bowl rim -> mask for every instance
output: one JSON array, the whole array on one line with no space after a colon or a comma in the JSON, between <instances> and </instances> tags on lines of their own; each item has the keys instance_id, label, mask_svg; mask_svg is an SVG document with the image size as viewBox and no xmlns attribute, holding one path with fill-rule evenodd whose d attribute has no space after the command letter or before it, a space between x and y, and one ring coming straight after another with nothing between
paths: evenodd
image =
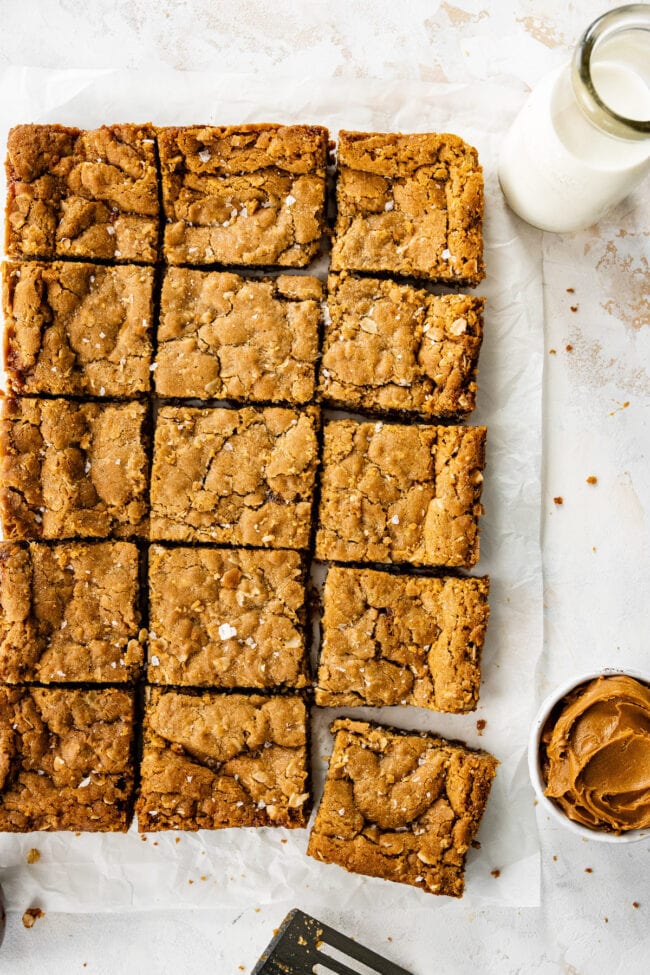
<instances>
[{"instance_id":1,"label":"bowl rim","mask_svg":"<svg viewBox=\"0 0 650 975\"><path fill-rule=\"evenodd\" d=\"M605 667L578 674L565 681L543 699L532 723L528 747L528 767L530 777L540 808L549 814L554 822L583 839L613 844L621 844L637 842L650 837L650 828L637 829L618 834L591 829L570 819L553 800L544 794L545 784L543 778L539 758L539 748L542 730L553 708L570 692L582 684L601 677L618 676L629 676L650 687L650 675L630 667Z\"/></svg>"}]
</instances>

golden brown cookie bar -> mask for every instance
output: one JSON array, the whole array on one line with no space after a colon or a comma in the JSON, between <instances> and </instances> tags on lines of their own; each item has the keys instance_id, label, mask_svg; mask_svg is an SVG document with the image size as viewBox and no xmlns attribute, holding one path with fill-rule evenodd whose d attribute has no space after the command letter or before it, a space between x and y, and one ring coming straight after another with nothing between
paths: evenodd
<instances>
[{"instance_id":1,"label":"golden brown cookie bar","mask_svg":"<svg viewBox=\"0 0 650 975\"><path fill-rule=\"evenodd\" d=\"M6 166L8 185L6 217L6 250L11 257L51 259L61 257L154 263L157 257L159 207L153 129L147 125L111 125L90 132L54 124L40 125L29 124L16 126L9 133Z\"/></svg>"},{"instance_id":2,"label":"golden brown cookie bar","mask_svg":"<svg viewBox=\"0 0 650 975\"><path fill-rule=\"evenodd\" d=\"M137 677L143 660L138 602L138 552L136 546L127 542L32 544L0 542L0 683L38 682L47 684L60 682L113 683L127 682Z\"/></svg>"},{"instance_id":3,"label":"golden brown cookie bar","mask_svg":"<svg viewBox=\"0 0 650 975\"><path fill-rule=\"evenodd\" d=\"M485 452L486 429L482 427L405 425L341 420L325 424L321 490L316 547L316 558L346 562L410 563L433 566L471 567L479 560L478 518L482 512L480 502Z\"/></svg>"},{"instance_id":4,"label":"golden brown cookie bar","mask_svg":"<svg viewBox=\"0 0 650 975\"><path fill-rule=\"evenodd\" d=\"M464 285L477 285L484 276L482 228L483 204L483 177L476 150L455 135L431 133L405 135L393 133L366 133L341 131L338 145L337 217L331 264L332 270L380 271Z\"/></svg>"},{"instance_id":5,"label":"golden brown cookie bar","mask_svg":"<svg viewBox=\"0 0 650 975\"><path fill-rule=\"evenodd\" d=\"M304 701L298 696L269 696L209 693L195 694L149 688L145 712L144 745L139 796L136 807L139 831L216 829L241 826L282 826L292 828L306 826L310 806L307 713Z\"/></svg>"},{"instance_id":6,"label":"golden brown cookie bar","mask_svg":"<svg viewBox=\"0 0 650 975\"><path fill-rule=\"evenodd\" d=\"M76 537L147 536L148 524L146 436L144 430L146 407L138 403L80 403L53 399L4 399L0 405L0 512L5 539L59 539Z\"/></svg>"},{"instance_id":7,"label":"golden brown cookie bar","mask_svg":"<svg viewBox=\"0 0 650 975\"><path fill-rule=\"evenodd\" d=\"M330 319L324 333L324 345L320 374L320 391L324 401L353 410L372 413L416 413L428 418L449 418L466 416L475 408L477 367L483 332L483 299L464 295L432 295L426 291L393 281L331 274L328 283L328 307Z\"/></svg>"},{"instance_id":8,"label":"golden brown cookie bar","mask_svg":"<svg viewBox=\"0 0 650 975\"><path fill-rule=\"evenodd\" d=\"M481 675L480 660L489 613L488 602L489 578L428 577L332 566L328 573L323 596L322 642L315 701L320 706L364 706L413 705L439 711L460 713L474 710L478 702Z\"/></svg>"},{"instance_id":9,"label":"golden brown cookie bar","mask_svg":"<svg viewBox=\"0 0 650 975\"><path fill-rule=\"evenodd\" d=\"M304 569L301 556L297 552L202 548L168 548L154 544L149 551L149 637L148 678L151 683L231 688L305 687L309 682L305 641L306 614Z\"/></svg>"},{"instance_id":10,"label":"golden brown cookie bar","mask_svg":"<svg viewBox=\"0 0 650 975\"><path fill-rule=\"evenodd\" d=\"M125 832L130 824L133 783L132 745L134 693L116 689L88 690L0 686L0 736L2 761L0 765L0 831L23 832L46 830Z\"/></svg>"},{"instance_id":11,"label":"golden brown cookie bar","mask_svg":"<svg viewBox=\"0 0 650 975\"><path fill-rule=\"evenodd\" d=\"M336 736L324 790L306 853L323 862L337 864L347 870L415 886L425 892L460 897L464 889L465 857L478 830L498 763L490 754L424 734L402 732L363 722L343 719L334 722L331 729Z\"/></svg>"},{"instance_id":12,"label":"golden brown cookie bar","mask_svg":"<svg viewBox=\"0 0 650 975\"><path fill-rule=\"evenodd\" d=\"M315 365L318 354L318 335L323 285L314 277L281 275L274 279L245 279L233 273L205 272L180 268L170 268L163 282L155 377L156 392L162 397L245 400L255 402L301 404L313 400L315 385Z\"/></svg>"},{"instance_id":13,"label":"golden brown cookie bar","mask_svg":"<svg viewBox=\"0 0 650 975\"><path fill-rule=\"evenodd\" d=\"M306 548L309 542L317 453L318 409L311 406L299 411L284 408L202 409L186 407L164 407L159 412L156 425L151 490L151 538L155 540L187 540L270 548Z\"/></svg>"},{"instance_id":14,"label":"golden brown cookie bar","mask_svg":"<svg viewBox=\"0 0 650 975\"><path fill-rule=\"evenodd\" d=\"M153 273L153 269L133 265L109 267L73 262L56 262L51 264L21 262L3 265L3 302L5 319L4 362L10 391L14 394L46 394L132 398L150 390Z\"/></svg>"},{"instance_id":15,"label":"golden brown cookie bar","mask_svg":"<svg viewBox=\"0 0 650 975\"><path fill-rule=\"evenodd\" d=\"M318 254L324 229L325 184L328 131L318 126L284 126L263 124L226 127L201 126L158 129L165 219L164 258L170 264L213 264L302 267Z\"/></svg>"}]
</instances>

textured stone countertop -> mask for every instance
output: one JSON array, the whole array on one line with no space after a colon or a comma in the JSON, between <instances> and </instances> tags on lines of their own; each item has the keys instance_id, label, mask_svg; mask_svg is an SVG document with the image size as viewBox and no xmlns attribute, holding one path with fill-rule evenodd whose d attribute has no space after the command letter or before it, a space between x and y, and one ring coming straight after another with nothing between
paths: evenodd
<instances>
[{"instance_id":1,"label":"textured stone countertop","mask_svg":"<svg viewBox=\"0 0 650 975\"><path fill-rule=\"evenodd\" d=\"M649 210L647 184L594 228L568 236L543 235L545 302L544 454L542 532L545 579L545 650L536 675L540 697L565 678L593 666L632 665L643 658L650 590L650 542L647 512L650 507L650 333ZM194 0L3 0L0 63L55 67L142 67L158 61L180 69L211 69L297 77L361 77L441 82L493 81L526 93L544 73L565 60L587 22L617 4L598 0L505 0L496 4L481 0L354 0L275 0ZM648 864L650 840L620 848L580 841L539 817L542 852L542 906L517 910L432 902L415 915L341 913L334 904L325 920L385 952L418 975L457 973L551 973L631 975L645 971L650 951ZM154 973L212 972L223 975L247 972L291 903L243 911L148 912L125 915L48 915L26 931L14 904L0 956L0 969L18 975L133 972Z\"/></svg>"}]
</instances>

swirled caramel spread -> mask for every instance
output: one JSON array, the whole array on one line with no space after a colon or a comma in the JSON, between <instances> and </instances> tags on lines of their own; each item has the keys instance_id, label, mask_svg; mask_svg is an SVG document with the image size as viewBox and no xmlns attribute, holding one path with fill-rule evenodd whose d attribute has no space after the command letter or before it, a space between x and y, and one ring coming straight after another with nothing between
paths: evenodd
<instances>
[{"instance_id":1,"label":"swirled caramel spread","mask_svg":"<svg viewBox=\"0 0 650 975\"><path fill-rule=\"evenodd\" d=\"M555 800L569 818L589 828L617 833L639 828L650 828L650 687L628 676L599 677L568 694L557 720L546 727L542 736L542 766L547 787L544 793Z\"/></svg>"}]
</instances>

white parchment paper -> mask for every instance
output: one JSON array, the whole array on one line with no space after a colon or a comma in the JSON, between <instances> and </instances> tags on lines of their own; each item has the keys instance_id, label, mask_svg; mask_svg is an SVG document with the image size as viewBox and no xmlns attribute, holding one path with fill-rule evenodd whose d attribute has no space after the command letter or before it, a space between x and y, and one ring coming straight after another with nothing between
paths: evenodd
<instances>
[{"instance_id":1,"label":"white parchment paper","mask_svg":"<svg viewBox=\"0 0 650 975\"><path fill-rule=\"evenodd\" d=\"M478 147L486 178L486 280L478 290L488 301L479 374L479 406L471 422L488 424L488 463L483 495L486 513L482 522L481 559L475 573L491 574L491 617L484 657L480 708L471 716L441 715L413 708L313 710L313 783L318 801L331 747L328 725L337 714L348 713L408 728L426 729L491 750L501 762L479 835L480 847L468 855L466 903L525 907L539 904L539 848L532 793L526 769L525 748L535 700L535 671L542 649L542 576L539 544L543 322L540 234L517 223L508 212L498 187L495 165L499 144L514 111L513 93L491 84L465 86L404 82L292 79L272 85L254 77L155 69L142 74L124 71L65 71L9 68L0 73L0 143L5 144L8 127L19 122L57 122L90 128L108 122L151 120L158 124L277 122L326 124L334 137L339 128L393 131L453 131ZM244 907L287 900L315 913L325 904L364 910L382 909L433 910L446 901L397 884L351 875L305 857L307 831L252 829L139 836L133 829L129 834L0 834L0 878L10 907L36 903L51 911L91 912L180 907ZM26 864L27 851L36 846L42 855L38 864ZM477 719L487 722L482 736L477 733Z\"/></svg>"}]
</instances>

